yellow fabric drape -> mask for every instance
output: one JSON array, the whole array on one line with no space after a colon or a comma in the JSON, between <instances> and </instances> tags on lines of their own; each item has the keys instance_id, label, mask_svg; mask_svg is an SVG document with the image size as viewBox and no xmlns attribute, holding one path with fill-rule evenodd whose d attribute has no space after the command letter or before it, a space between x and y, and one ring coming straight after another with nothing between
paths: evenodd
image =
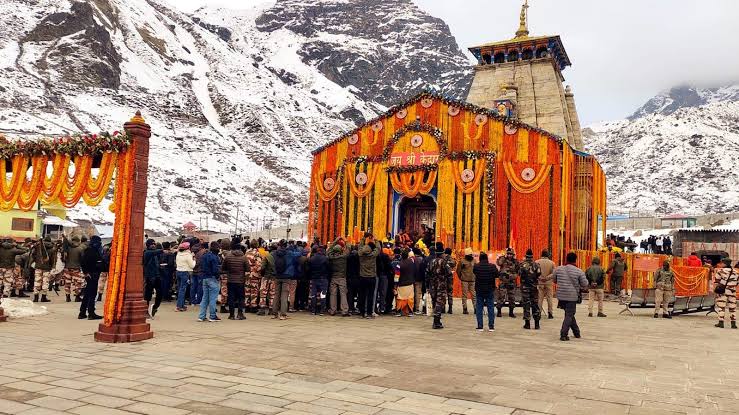
<instances>
[{"instance_id":1,"label":"yellow fabric drape","mask_svg":"<svg viewBox=\"0 0 739 415\"><path fill-rule=\"evenodd\" d=\"M511 162L503 162L504 170L509 182L514 189L519 192L525 194L532 193L539 189L546 181L549 175L552 165L547 165L541 166L534 179L527 183L520 179L514 169Z\"/></svg>"},{"instance_id":2,"label":"yellow fabric drape","mask_svg":"<svg viewBox=\"0 0 739 415\"><path fill-rule=\"evenodd\" d=\"M529 150L529 133L528 129L524 128L518 128L517 136L516 157L516 161L521 162L528 162Z\"/></svg>"}]
</instances>

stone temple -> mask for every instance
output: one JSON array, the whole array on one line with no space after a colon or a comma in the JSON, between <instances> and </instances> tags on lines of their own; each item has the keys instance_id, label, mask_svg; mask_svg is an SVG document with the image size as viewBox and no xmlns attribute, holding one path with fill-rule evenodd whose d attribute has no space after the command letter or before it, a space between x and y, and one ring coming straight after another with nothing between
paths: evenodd
<instances>
[{"instance_id":1,"label":"stone temple","mask_svg":"<svg viewBox=\"0 0 739 415\"><path fill-rule=\"evenodd\" d=\"M563 70L571 64L562 42L559 36L530 36L528 28L528 4L524 3L520 16L520 26L513 39L489 43L469 48L470 52L477 58L474 79L466 100L469 103L488 108L497 108L525 123L542 129L564 138L577 150L582 151L583 147L580 124L571 87L564 85Z\"/></svg>"}]
</instances>

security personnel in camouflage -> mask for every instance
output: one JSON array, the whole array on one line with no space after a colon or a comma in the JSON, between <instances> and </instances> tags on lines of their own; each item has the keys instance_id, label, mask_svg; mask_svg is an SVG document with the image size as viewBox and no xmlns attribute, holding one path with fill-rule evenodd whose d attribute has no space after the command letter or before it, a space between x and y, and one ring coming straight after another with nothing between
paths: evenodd
<instances>
[{"instance_id":1,"label":"security personnel in camouflage","mask_svg":"<svg viewBox=\"0 0 739 415\"><path fill-rule=\"evenodd\" d=\"M501 311L504 304L507 300L509 309L509 317L514 317L516 278L519 272L519 264L515 257L515 252L510 246L506 251L506 255L497 259L497 263L499 270L500 280L500 284L496 293L497 317L502 317Z\"/></svg>"},{"instance_id":2,"label":"security personnel in camouflage","mask_svg":"<svg viewBox=\"0 0 739 415\"><path fill-rule=\"evenodd\" d=\"M442 329L441 316L444 310L447 301L448 283L449 276L452 275L452 268L449 267L449 263L447 259L444 255L444 247L442 242L436 242L436 257L429 263L426 271L427 281L427 286L434 301L434 314L433 329Z\"/></svg>"},{"instance_id":3,"label":"security personnel in camouflage","mask_svg":"<svg viewBox=\"0 0 739 415\"><path fill-rule=\"evenodd\" d=\"M533 313L535 329L540 329L540 318L541 316L538 299L538 291L537 286L538 280L541 275L541 267L533 259L533 251L529 248L526 253L525 260L520 264L519 273L521 280L521 289L525 323L523 329L530 329L530 320Z\"/></svg>"},{"instance_id":4,"label":"security personnel in camouflage","mask_svg":"<svg viewBox=\"0 0 739 415\"><path fill-rule=\"evenodd\" d=\"M449 273L447 280L447 286L448 314L452 314L453 310L453 286L454 288L453 279L453 273ZM456 262L453 257L451 248L446 248L444 252L444 256L451 270L456 270Z\"/></svg>"}]
</instances>

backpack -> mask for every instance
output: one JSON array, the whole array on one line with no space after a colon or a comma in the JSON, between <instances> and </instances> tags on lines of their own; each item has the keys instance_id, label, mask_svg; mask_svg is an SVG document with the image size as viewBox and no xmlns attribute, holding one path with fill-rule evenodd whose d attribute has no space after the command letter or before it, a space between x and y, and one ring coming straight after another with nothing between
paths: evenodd
<instances>
[{"instance_id":1,"label":"backpack","mask_svg":"<svg viewBox=\"0 0 739 415\"><path fill-rule=\"evenodd\" d=\"M287 265L286 252L282 251L282 255L274 255L275 265L275 274L279 276L285 275L285 273L287 269Z\"/></svg>"}]
</instances>

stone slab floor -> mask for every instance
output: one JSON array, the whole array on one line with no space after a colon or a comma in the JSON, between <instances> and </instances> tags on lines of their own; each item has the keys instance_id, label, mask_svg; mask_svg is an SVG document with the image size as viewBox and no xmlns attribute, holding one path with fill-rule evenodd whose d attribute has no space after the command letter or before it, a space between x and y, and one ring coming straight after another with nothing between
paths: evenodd
<instances>
[{"instance_id":1,"label":"stone slab floor","mask_svg":"<svg viewBox=\"0 0 739 415\"><path fill-rule=\"evenodd\" d=\"M473 315L445 316L446 330L432 331L429 317L360 319L294 314L286 322L250 315L246 321L195 322L195 308L185 313L174 313L172 303L165 303L153 324L155 339L131 344L103 344L92 341L97 322L76 319L76 305L62 303L55 297L48 315L0 323L0 413L31 415L58 414L100 415L139 414L393 415L596 414L739 414L739 330L713 328L715 315L696 314L668 320L651 318L651 310L636 311L636 317L618 316L618 304L607 303L608 318L587 318L584 306L577 311L584 338L565 343L557 340L563 312L555 310L556 320L544 320L542 331L523 331L521 318L498 318L495 333L476 333Z\"/></svg>"}]
</instances>

